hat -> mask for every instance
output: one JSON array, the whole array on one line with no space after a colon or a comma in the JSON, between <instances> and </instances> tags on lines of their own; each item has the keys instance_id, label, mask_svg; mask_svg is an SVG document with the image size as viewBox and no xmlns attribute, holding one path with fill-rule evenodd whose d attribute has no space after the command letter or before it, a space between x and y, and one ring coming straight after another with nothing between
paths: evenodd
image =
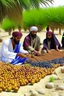
<instances>
[{"instance_id":1,"label":"hat","mask_svg":"<svg viewBox=\"0 0 64 96\"><path fill-rule=\"evenodd\" d=\"M49 32L48 30L46 34L48 35L52 35L54 33L50 31Z\"/></svg>"},{"instance_id":2,"label":"hat","mask_svg":"<svg viewBox=\"0 0 64 96\"><path fill-rule=\"evenodd\" d=\"M34 31L38 31L38 28L36 26L32 26L30 29L30 32Z\"/></svg>"},{"instance_id":3,"label":"hat","mask_svg":"<svg viewBox=\"0 0 64 96\"><path fill-rule=\"evenodd\" d=\"M14 31L12 34L12 36L17 37L18 36L22 37L22 33L18 31Z\"/></svg>"}]
</instances>

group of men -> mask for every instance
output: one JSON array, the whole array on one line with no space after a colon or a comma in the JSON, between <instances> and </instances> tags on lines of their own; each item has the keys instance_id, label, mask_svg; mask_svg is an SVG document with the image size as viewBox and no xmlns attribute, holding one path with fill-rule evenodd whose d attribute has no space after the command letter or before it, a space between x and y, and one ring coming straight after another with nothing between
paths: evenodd
<instances>
[{"instance_id":1,"label":"group of men","mask_svg":"<svg viewBox=\"0 0 64 96\"><path fill-rule=\"evenodd\" d=\"M2 43L1 52L1 61L3 62L7 62L13 64L21 64L27 61L29 57L30 59L32 53L34 55L40 56L41 54L46 52L51 53L51 49L55 49L55 50L59 51L61 47L59 42L53 33L54 32L52 32L48 30L46 33L46 37L43 42L42 44L41 44L39 36L37 36L38 28L36 26L32 26L30 29L30 33L25 37L23 44L20 42L20 40L22 37L22 33L17 31L15 31L12 33L12 37L6 40Z\"/></svg>"}]
</instances>

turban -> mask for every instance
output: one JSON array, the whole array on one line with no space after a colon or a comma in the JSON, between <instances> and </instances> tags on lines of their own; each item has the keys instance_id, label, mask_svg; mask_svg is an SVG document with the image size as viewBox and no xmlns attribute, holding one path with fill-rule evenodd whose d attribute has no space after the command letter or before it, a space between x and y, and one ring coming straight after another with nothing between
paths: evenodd
<instances>
[{"instance_id":1,"label":"turban","mask_svg":"<svg viewBox=\"0 0 64 96\"><path fill-rule=\"evenodd\" d=\"M50 35L54 34L52 33L54 32L49 31L45 34Z\"/></svg>"},{"instance_id":2,"label":"turban","mask_svg":"<svg viewBox=\"0 0 64 96\"><path fill-rule=\"evenodd\" d=\"M38 31L38 28L36 26L32 26L30 29L30 32L34 31Z\"/></svg>"},{"instance_id":3,"label":"turban","mask_svg":"<svg viewBox=\"0 0 64 96\"><path fill-rule=\"evenodd\" d=\"M22 37L22 33L18 31L14 31L12 34L12 36L17 37L18 36Z\"/></svg>"}]
</instances>

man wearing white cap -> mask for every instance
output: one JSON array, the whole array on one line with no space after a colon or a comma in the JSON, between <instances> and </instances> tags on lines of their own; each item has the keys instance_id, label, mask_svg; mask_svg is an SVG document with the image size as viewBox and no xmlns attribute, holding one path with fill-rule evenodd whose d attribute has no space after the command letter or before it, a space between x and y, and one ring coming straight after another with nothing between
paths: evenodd
<instances>
[{"instance_id":1,"label":"man wearing white cap","mask_svg":"<svg viewBox=\"0 0 64 96\"><path fill-rule=\"evenodd\" d=\"M42 46L40 42L40 39L37 35L38 28L36 26L32 26L30 29L30 33L25 37L23 45L25 50L28 50L31 54L32 52L36 55L40 55L42 50Z\"/></svg>"}]
</instances>

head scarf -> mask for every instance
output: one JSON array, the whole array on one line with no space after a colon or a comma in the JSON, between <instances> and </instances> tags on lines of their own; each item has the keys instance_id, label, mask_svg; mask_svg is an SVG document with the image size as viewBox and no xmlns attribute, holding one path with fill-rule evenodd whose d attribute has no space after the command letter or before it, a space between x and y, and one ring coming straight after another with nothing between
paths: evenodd
<instances>
[{"instance_id":1,"label":"head scarf","mask_svg":"<svg viewBox=\"0 0 64 96\"><path fill-rule=\"evenodd\" d=\"M50 35L54 34L52 33L54 32L49 31L45 34Z\"/></svg>"},{"instance_id":2,"label":"head scarf","mask_svg":"<svg viewBox=\"0 0 64 96\"><path fill-rule=\"evenodd\" d=\"M47 39L50 40L54 39L54 35L53 32L49 31L47 31L46 36ZM52 37L50 38L48 38L48 35L52 35Z\"/></svg>"},{"instance_id":3,"label":"head scarf","mask_svg":"<svg viewBox=\"0 0 64 96\"><path fill-rule=\"evenodd\" d=\"M22 33L18 31L14 31L12 34L12 36L17 37L19 36L22 37Z\"/></svg>"},{"instance_id":4,"label":"head scarf","mask_svg":"<svg viewBox=\"0 0 64 96\"><path fill-rule=\"evenodd\" d=\"M36 26L32 26L30 29L30 32L37 31L38 31L38 28Z\"/></svg>"}]
</instances>

